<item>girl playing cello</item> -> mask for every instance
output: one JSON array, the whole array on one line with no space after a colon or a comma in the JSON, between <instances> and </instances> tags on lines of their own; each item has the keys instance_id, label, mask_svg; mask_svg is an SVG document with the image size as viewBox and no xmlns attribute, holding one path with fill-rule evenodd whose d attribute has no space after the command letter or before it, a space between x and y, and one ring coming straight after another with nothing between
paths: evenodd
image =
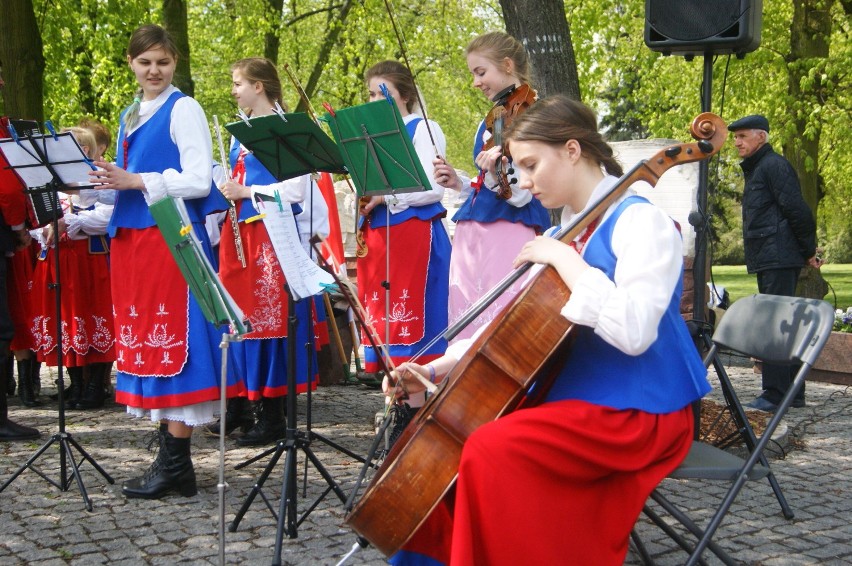
<instances>
[{"instance_id":1,"label":"girl playing cello","mask_svg":"<svg viewBox=\"0 0 852 566\"><path fill-rule=\"evenodd\" d=\"M476 428L463 446L453 505L439 505L406 548L452 564L622 564L627 551L629 534L651 490L687 455L693 435L692 403L709 391L705 370L679 312L682 272L682 242L675 224L663 211L628 190L569 244L547 237L538 237L524 245L513 263L551 264L572 293L559 315L575 324L573 345L543 401ZM535 103L510 129L506 137L520 175L520 186L547 207L564 206L566 223L613 187L622 171L597 129L595 114L581 103L559 95ZM470 343L460 341L430 367L404 363L398 370L412 392L423 387L407 373L446 375ZM431 545L420 544L422 533L430 533Z\"/></svg>"}]
</instances>

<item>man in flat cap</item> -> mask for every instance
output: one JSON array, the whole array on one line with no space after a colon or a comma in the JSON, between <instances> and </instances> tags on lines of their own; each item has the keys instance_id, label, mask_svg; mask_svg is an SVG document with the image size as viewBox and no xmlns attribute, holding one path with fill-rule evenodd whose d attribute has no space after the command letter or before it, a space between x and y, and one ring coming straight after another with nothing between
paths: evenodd
<instances>
[{"instance_id":1,"label":"man in flat cap","mask_svg":"<svg viewBox=\"0 0 852 566\"><path fill-rule=\"evenodd\" d=\"M747 271L757 275L759 293L787 296L794 296L800 271L807 264L817 267L821 264L816 257L816 227L813 214L804 200L796 173L791 164L782 156L775 152L768 142L769 122L763 115L749 115L732 123L727 127L733 134L735 147L743 160L740 164L745 180L742 202L744 249ZM773 413L791 384L795 373L793 368L764 363L762 371L762 394L746 406ZM804 383L792 402L793 407L805 407Z\"/></svg>"}]
</instances>

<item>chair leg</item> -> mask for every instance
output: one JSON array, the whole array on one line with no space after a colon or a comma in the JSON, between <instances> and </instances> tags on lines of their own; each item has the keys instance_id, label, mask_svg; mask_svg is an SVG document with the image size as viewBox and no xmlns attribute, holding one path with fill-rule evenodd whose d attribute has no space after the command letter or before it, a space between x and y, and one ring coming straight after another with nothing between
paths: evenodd
<instances>
[{"instance_id":1,"label":"chair leg","mask_svg":"<svg viewBox=\"0 0 852 566\"><path fill-rule=\"evenodd\" d=\"M631 540L636 549L639 556L640 560L644 566L654 566L654 562L638 534L635 528L631 530L630 535Z\"/></svg>"},{"instance_id":2,"label":"chair leg","mask_svg":"<svg viewBox=\"0 0 852 566\"><path fill-rule=\"evenodd\" d=\"M658 492L654 491L651 495L652 499L659 504L662 508L679 522L697 538L701 541L705 540L706 531L697 526L689 517L676 507ZM734 560L720 547L713 541L708 539L705 543L706 548L712 552L725 564L729 566L737 566L739 563ZM682 537L672 530L667 532L682 548L691 554L690 561L704 564L699 551L697 558L695 552L696 548L688 544ZM658 522L652 518L665 532L666 528L662 524L671 529L658 515ZM672 531L677 537L673 536Z\"/></svg>"}]
</instances>

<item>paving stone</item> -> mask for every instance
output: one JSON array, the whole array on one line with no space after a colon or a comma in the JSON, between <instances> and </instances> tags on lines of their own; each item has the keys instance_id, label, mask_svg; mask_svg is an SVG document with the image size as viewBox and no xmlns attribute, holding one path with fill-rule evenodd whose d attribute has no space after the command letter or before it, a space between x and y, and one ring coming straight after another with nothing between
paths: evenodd
<instances>
[{"instance_id":1,"label":"paving stone","mask_svg":"<svg viewBox=\"0 0 852 566\"><path fill-rule=\"evenodd\" d=\"M86 511L80 491L73 479L67 491L58 490L31 470L26 470L0 494L0 564L149 566L154 564L219 565L219 440L198 430L193 435L193 456L199 483L199 495L192 498L173 496L154 501L124 499L120 483L143 473L155 456L145 448L155 428L151 423L128 416L123 407L109 403L102 410L66 413L66 430L116 482L110 485L87 461L79 467L94 511ZM852 451L852 390L842 386L815 382L807 385L808 407L790 412L784 419L788 441L770 464L796 516L791 522L783 518L776 498L765 481L747 484L713 540L744 565L781 566L852 563L852 496L850 488L850 455ZM271 564L277 536L277 522L259 495L244 514L236 532L230 532L230 525L269 461L269 456L239 470L234 467L262 453L264 448L243 448L226 439L225 543L227 564ZM311 430L357 454L365 454L373 439L373 417L383 402L379 391L361 386L330 385L321 387L312 395ZM344 526L344 506L333 493L326 495L297 527L297 538L282 538L282 563L297 565L336 564L352 547L357 537ZM18 422L38 428L44 435L39 442L0 443L0 483L6 480L58 430L56 402L24 409L16 398L10 398L10 415ZM726 491L721 484L666 481L667 494L704 524ZM348 497L363 464L315 437L310 449ZM667 566L683 564L687 556L663 532L643 517L635 528L657 564ZM298 517L326 490L326 483L311 464L305 477L305 453L297 452ZM759 378L748 368L729 366L730 378L744 403L758 394ZM273 469L262 491L277 514L285 464L283 456ZM54 482L59 476L58 444L54 443L36 464ZM346 564L378 566L386 562L379 552L370 547L357 552ZM307 399L304 395L298 397L298 430L306 431ZM52 378L43 375L43 397L54 392ZM630 551L625 564L641 564L636 551ZM711 566L721 563L707 552L704 557ZM717 389L710 396L721 399Z\"/></svg>"}]
</instances>

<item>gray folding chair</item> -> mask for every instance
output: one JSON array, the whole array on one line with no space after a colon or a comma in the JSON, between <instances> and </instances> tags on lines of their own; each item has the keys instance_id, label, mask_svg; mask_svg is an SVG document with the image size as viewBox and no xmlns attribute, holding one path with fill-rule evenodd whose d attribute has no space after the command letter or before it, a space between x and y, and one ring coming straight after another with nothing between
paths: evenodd
<instances>
[{"instance_id":1,"label":"gray folding chair","mask_svg":"<svg viewBox=\"0 0 852 566\"><path fill-rule=\"evenodd\" d=\"M687 458L669 477L676 479L722 481L732 484L707 525L702 529L685 513L664 496L659 486L650 497L698 539L698 543L693 546L646 504L644 513L690 554L688 566L701 562L701 554L708 549L726 564L738 564L711 540L746 481L765 478L771 473L763 455L765 449L779 423L784 416L831 333L834 320L834 309L826 301L761 294L757 294L735 301L727 311L712 337L712 346L708 356L714 356L717 348L732 350L753 358L776 364L800 365L793 382L764 431L745 459L700 441L694 441ZM633 539L644 561L650 560L641 542L634 532ZM731 389L735 404L740 403Z\"/></svg>"}]
</instances>

